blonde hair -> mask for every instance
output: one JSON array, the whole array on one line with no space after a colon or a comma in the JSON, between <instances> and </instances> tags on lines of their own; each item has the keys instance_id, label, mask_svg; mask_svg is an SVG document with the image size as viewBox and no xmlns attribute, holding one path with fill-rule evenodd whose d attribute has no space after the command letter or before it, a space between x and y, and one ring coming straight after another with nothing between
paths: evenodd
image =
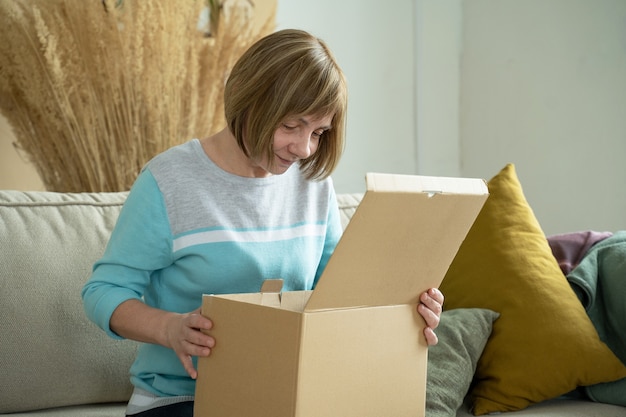
<instances>
[{"instance_id":1,"label":"blonde hair","mask_svg":"<svg viewBox=\"0 0 626 417\"><path fill-rule=\"evenodd\" d=\"M270 34L258 41L244 53L234 66L228 79L224 92L225 118L228 126L244 153L253 159L265 156L272 162L272 145L274 133L282 121L289 117L308 116L333 116L331 129L323 133L317 152L300 162L300 168L308 179L325 179L336 168L344 148L345 125L347 105L347 88L344 75L326 44L321 40L302 30L287 29Z\"/></svg>"}]
</instances>

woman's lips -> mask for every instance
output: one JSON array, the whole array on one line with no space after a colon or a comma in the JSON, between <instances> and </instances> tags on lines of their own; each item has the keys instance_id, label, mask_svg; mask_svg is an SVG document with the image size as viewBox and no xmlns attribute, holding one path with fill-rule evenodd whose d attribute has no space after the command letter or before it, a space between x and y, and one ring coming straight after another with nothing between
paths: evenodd
<instances>
[{"instance_id":1,"label":"woman's lips","mask_svg":"<svg viewBox=\"0 0 626 417\"><path fill-rule=\"evenodd\" d=\"M290 166L297 161L294 160L291 160L285 159L277 155L276 156L277 158L282 165L286 166Z\"/></svg>"}]
</instances>

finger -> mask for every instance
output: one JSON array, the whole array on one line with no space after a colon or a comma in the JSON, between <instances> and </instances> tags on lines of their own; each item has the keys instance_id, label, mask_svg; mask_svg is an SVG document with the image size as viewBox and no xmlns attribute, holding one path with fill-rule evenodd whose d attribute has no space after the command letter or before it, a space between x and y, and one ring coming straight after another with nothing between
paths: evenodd
<instances>
[{"instance_id":1,"label":"finger","mask_svg":"<svg viewBox=\"0 0 626 417\"><path fill-rule=\"evenodd\" d=\"M209 330L213 327L213 323L210 319L194 312L190 314L187 318L186 325L191 328L205 330Z\"/></svg>"},{"instance_id":2,"label":"finger","mask_svg":"<svg viewBox=\"0 0 626 417\"><path fill-rule=\"evenodd\" d=\"M197 379L197 371L194 366L192 358L195 356L209 356L211 350L207 348L201 348L190 343L184 342L183 345L182 352L176 352L179 359L185 370L192 379Z\"/></svg>"},{"instance_id":3,"label":"finger","mask_svg":"<svg viewBox=\"0 0 626 417\"><path fill-rule=\"evenodd\" d=\"M193 345L203 348L213 348L215 345L215 339L212 337L198 330L194 329L187 329L185 337L185 341Z\"/></svg>"},{"instance_id":4,"label":"finger","mask_svg":"<svg viewBox=\"0 0 626 417\"><path fill-rule=\"evenodd\" d=\"M420 302L437 315L440 315L443 309L442 302L443 295L437 289L436 292L432 293L433 289L428 291L421 294L420 298Z\"/></svg>"},{"instance_id":5,"label":"finger","mask_svg":"<svg viewBox=\"0 0 626 417\"><path fill-rule=\"evenodd\" d=\"M195 344L188 341L184 341L181 346L181 353L188 356L206 357L210 355L211 351L211 348L206 346Z\"/></svg>"},{"instance_id":6,"label":"finger","mask_svg":"<svg viewBox=\"0 0 626 417\"><path fill-rule=\"evenodd\" d=\"M424 329L424 333L427 343L429 346L433 346L437 344L438 342L438 338L436 334L433 330L432 328L428 327Z\"/></svg>"},{"instance_id":7,"label":"finger","mask_svg":"<svg viewBox=\"0 0 626 417\"><path fill-rule=\"evenodd\" d=\"M197 371L194 366L192 361L192 357L190 355L186 355L182 354L184 355L178 355L179 359L183 365L183 366L185 370L193 380L197 378Z\"/></svg>"},{"instance_id":8,"label":"finger","mask_svg":"<svg viewBox=\"0 0 626 417\"><path fill-rule=\"evenodd\" d=\"M440 314L438 314L433 311L424 304L419 304L417 308L418 312L422 317L426 323L427 327L434 329L438 327L440 319Z\"/></svg>"},{"instance_id":9,"label":"finger","mask_svg":"<svg viewBox=\"0 0 626 417\"><path fill-rule=\"evenodd\" d=\"M435 288L431 288L428 292L429 296L435 300L436 300L439 305L443 306L445 298L443 294L439 289Z\"/></svg>"}]
</instances>

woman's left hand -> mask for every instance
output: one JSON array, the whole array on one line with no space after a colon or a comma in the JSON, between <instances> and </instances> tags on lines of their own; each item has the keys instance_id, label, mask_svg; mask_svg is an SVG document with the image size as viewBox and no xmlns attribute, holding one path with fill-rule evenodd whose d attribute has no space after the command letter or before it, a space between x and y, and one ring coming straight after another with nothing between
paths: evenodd
<instances>
[{"instance_id":1,"label":"woman's left hand","mask_svg":"<svg viewBox=\"0 0 626 417\"><path fill-rule=\"evenodd\" d=\"M425 321L427 326L424 330L424 335L429 346L436 345L438 342L438 338L434 330L439 324L444 302L444 295L437 288L432 288L420 295L420 303L417 308L418 313L422 316Z\"/></svg>"}]
</instances>

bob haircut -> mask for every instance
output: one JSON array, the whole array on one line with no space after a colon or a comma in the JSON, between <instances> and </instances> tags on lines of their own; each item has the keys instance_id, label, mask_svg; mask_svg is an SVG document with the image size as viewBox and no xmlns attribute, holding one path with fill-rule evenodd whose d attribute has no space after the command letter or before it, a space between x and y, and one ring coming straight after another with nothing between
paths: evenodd
<instances>
[{"instance_id":1,"label":"bob haircut","mask_svg":"<svg viewBox=\"0 0 626 417\"><path fill-rule=\"evenodd\" d=\"M345 77L330 50L323 41L304 31L289 29L271 33L253 44L236 62L227 80L224 92L225 119L228 126L246 156L254 160L264 157L272 164L273 158L273 137L276 130L286 118L310 116L321 117L332 115L331 128L323 133L317 151L308 158L300 162L300 168L307 179L323 179L329 176L336 167L344 149L347 102L347 89Z\"/></svg>"}]
</instances>

